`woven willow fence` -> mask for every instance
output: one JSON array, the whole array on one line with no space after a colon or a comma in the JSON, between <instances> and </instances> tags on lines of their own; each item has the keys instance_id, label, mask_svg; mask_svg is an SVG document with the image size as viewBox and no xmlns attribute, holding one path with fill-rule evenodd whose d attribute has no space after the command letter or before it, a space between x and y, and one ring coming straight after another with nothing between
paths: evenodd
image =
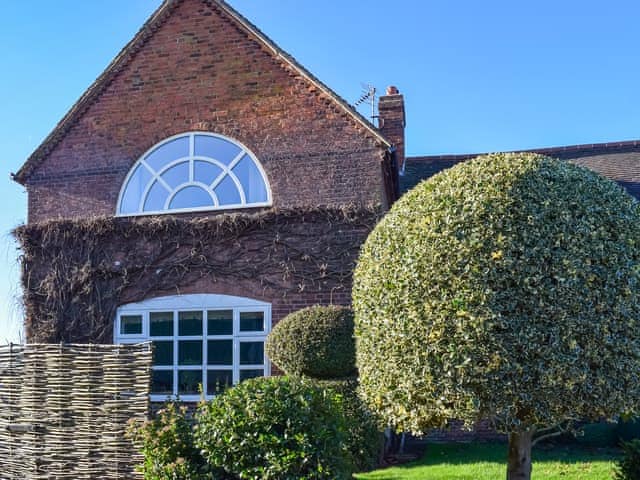
<instances>
[{"instance_id":1,"label":"woven willow fence","mask_svg":"<svg viewBox=\"0 0 640 480\"><path fill-rule=\"evenodd\" d=\"M134 465L142 461L124 435L128 419L145 420L147 415L151 361L150 345L77 345L31 344L0 346L0 478L4 480L75 479L122 479L139 478L133 471Z\"/></svg>"}]
</instances>

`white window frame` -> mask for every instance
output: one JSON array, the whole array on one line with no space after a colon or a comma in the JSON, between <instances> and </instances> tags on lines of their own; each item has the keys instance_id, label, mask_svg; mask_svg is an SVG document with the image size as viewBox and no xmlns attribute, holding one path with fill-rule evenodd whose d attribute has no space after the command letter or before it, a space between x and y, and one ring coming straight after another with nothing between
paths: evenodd
<instances>
[{"instance_id":1,"label":"white window frame","mask_svg":"<svg viewBox=\"0 0 640 480\"><path fill-rule=\"evenodd\" d=\"M234 385L239 382L241 370L263 369L265 378L271 375L271 366L265 350L262 364L240 365L240 344L244 342L265 342L271 328L271 304L269 303L242 297L214 294L192 294L188 295L176 295L152 298L141 302L124 305L118 308L114 324L114 344L140 343L146 341L173 341L173 364L165 366L154 366L153 370L173 371L173 395L151 394L149 399L155 403L178 398L183 401L200 401L201 395L177 395L178 383L178 370L194 370L202 372L202 385L205 398L210 399L215 395L207 395L207 370L231 370ZM232 365L208 365L206 340L233 340L233 356ZM233 310L233 329L231 335L208 335L207 312L213 310ZM197 340L203 342L202 365L178 365L178 344L179 340ZM202 335L188 336L179 336L178 312L188 311L201 311L203 316ZM155 312L173 312L173 335L164 337L150 337L150 314ZM264 332L240 332L240 312L264 312ZM142 315L142 334L120 334L121 316Z\"/></svg>"},{"instance_id":2,"label":"white window frame","mask_svg":"<svg viewBox=\"0 0 640 480\"><path fill-rule=\"evenodd\" d=\"M130 169L121 187L116 208L116 217L127 217L192 212L265 207L272 206L272 196L269 181L262 165L250 149L236 140L220 134L198 131L189 131L172 136L154 145L141 156ZM244 189L240 181L232 170L245 155L250 157L256 166L262 177L267 195L267 200L263 202L247 202ZM227 165L214 158L195 155L195 136L208 136L217 138L233 144L242 151ZM189 137L189 156L173 159L164 165L157 171L147 163L145 159L159 148L166 144L183 137ZM137 212L121 213L122 202L131 178L139 166L145 169L151 176L140 198ZM206 191L211 197L214 205L210 206L169 209L169 204L179 191L190 186L196 186ZM238 189L241 203L220 205L214 190L227 176L232 180ZM144 205L151 188L157 182L161 183L169 192L163 210L143 211ZM160 177L163 173L178 164L189 161L189 179L173 189ZM210 163L223 170L209 186L194 180L195 161L202 161Z\"/></svg>"}]
</instances>

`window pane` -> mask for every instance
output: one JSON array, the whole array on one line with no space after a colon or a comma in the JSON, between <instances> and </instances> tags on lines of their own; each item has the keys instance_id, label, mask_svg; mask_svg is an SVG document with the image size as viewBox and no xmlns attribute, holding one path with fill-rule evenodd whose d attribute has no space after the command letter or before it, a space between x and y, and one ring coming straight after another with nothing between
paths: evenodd
<instances>
[{"instance_id":1,"label":"window pane","mask_svg":"<svg viewBox=\"0 0 640 480\"><path fill-rule=\"evenodd\" d=\"M202 370L179 370L178 373L178 395L188 394L192 394L191 395L200 393L200 384L202 384Z\"/></svg>"},{"instance_id":2,"label":"window pane","mask_svg":"<svg viewBox=\"0 0 640 480\"><path fill-rule=\"evenodd\" d=\"M202 346L202 341L198 340L190 340L186 341L178 341L178 365L202 365L203 361Z\"/></svg>"},{"instance_id":3,"label":"window pane","mask_svg":"<svg viewBox=\"0 0 640 480\"><path fill-rule=\"evenodd\" d=\"M142 334L143 326L142 315L124 315L120 317L120 334L125 335L131 335Z\"/></svg>"},{"instance_id":4,"label":"window pane","mask_svg":"<svg viewBox=\"0 0 640 480\"><path fill-rule=\"evenodd\" d=\"M192 311L190 312L179 312L179 336L196 335L202 335L202 311Z\"/></svg>"},{"instance_id":5,"label":"window pane","mask_svg":"<svg viewBox=\"0 0 640 480\"><path fill-rule=\"evenodd\" d=\"M213 206L214 204L213 200L209 193L200 187L194 186L187 186L179 191L173 198L168 207L172 209L189 208L193 208L209 206Z\"/></svg>"},{"instance_id":6,"label":"window pane","mask_svg":"<svg viewBox=\"0 0 640 480\"><path fill-rule=\"evenodd\" d=\"M173 341L158 341L153 343L154 348L153 353L153 365L160 366L168 366L173 365Z\"/></svg>"},{"instance_id":7,"label":"window pane","mask_svg":"<svg viewBox=\"0 0 640 480\"><path fill-rule=\"evenodd\" d=\"M228 175L215 187L214 192L217 196L220 205L232 205L241 203L241 199L240 194L236 185L233 181L229 175Z\"/></svg>"},{"instance_id":8,"label":"window pane","mask_svg":"<svg viewBox=\"0 0 640 480\"><path fill-rule=\"evenodd\" d=\"M148 193L143 206L143 211L147 212L160 211L164 210L164 206L167 199L169 195L169 191L161 183L156 181L151 188Z\"/></svg>"},{"instance_id":9,"label":"window pane","mask_svg":"<svg viewBox=\"0 0 640 480\"><path fill-rule=\"evenodd\" d=\"M246 380L252 378L260 377L264 376L264 370L262 369L253 369L249 370L241 370L240 373L240 381Z\"/></svg>"},{"instance_id":10,"label":"window pane","mask_svg":"<svg viewBox=\"0 0 640 480\"><path fill-rule=\"evenodd\" d=\"M240 342L240 365L255 365L264 363L264 342Z\"/></svg>"},{"instance_id":11,"label":"window pane","mask_svg":"<svg viewBox=\"0 0 640 480\"><path fill-rule=\"evenodd\" d=\"M227 165L240 153L241 149L237 146L223 139L217 137L202 135L195 135L195 155L212 158L217 160L226 165Z\"/></svg>"},{"instance_id":12,"label":"window pane","mask_svg":"<svg viewBox=\"0 0 640 480\"><path fill-rule=\"evenodd\" d=\"M207 370L207 395L214 395L223 392L224 390L232 385L232 370Z\"/></svg>"},{"instance_id":13,"label":"window pane","mask_svg":"<svg viewBox=\"0 0 640 480\"><path fill-rule=\"evenodd\" d=\"M189 181L189 162L185 161L174 166L169 169L162 174L161 178L168 183L171 187L175 189L180 185Z\"/></svg>"},{"instance_id":14,"label":"window pane","mask_svg":"<svg viewBox=\"0 0 640 480\"><path fill-rule=\"evenodd\" d=\"M145 160L156 172L170 162L189 155L189 137L185 136L166 143L157 148L146 157Z\"/></svg>"},{"instance_id":15,"label":"window pane","mask_svg":"<svg viewBox=\"0 0 640 480\"><path fill-rule=\"evenodd\" d=\"M268 198L265 184L262 175L251 158L246 154L239 163L232 169L233 173L237 176L244 190L247 203L255 203L266 202Z\"/></svg>"},{"instance_id":16,"label":"window pane","mask_svg":"<svg viewBox=\"0 0 640 480\"><path fill-rule=\"evenodd\" d=\"M151 394L166 394L170 395L173 394L173 371L169 370L154 370L152 373L152 379Z\"/></svg>"},{"instance_id":17,"label":"window pane","mask_svg":"<svg viewBox=\"0 0 640 480\"><path fill-rule=\"evenodd\" d=\"M232 365L233 361L233 340L208 340L208 365Z\"/></svg>"},{"instance_id":18,"label":"window pane","mask_svg":"<svg viewBox=\"0 0 640 480\"><path fill-rule=\"evenodd\" d=\"M207 313L208 321L207 330L208 335L233 335L233 310L221 310L219 311L208 311Z\"/></svg>"},{"instance_id":19,"label":"window pane","mask_svg":"<svg viewBox=\"0 0 640 480\"><path fill-rule=\"evenodd\" d=\"M144 190L152 177L151 173L142 165L138 165L130 177L121 200L120 213L126 214L129 213L137 213L139 210L139 204Z\"/></svg>"},{"instance_id":20,"label":"window pane","mask_svg":"<svg viewBox=\"0 0 640 480\"><path fill-rule=\"evenodd\" d=\"M221 168L211 163L202 161L194 161L194 180L205 184L210 186L222 172Z\"/></svg>"},{"instance_id":21,"label":"window pane","mask_svg":"<svg viewBox=\"0 0 640 480\"><path fill-rule=\"evenodd\" d=\"M150 336L173 336L173 312L151 312L150 315Z\"/></svg>"},{"instance_id":22,"label":"window pane","mask_svg":"<svg viewBox=\"0 0 640 480\"><path fill-rule=\"evenodd\" d=\"M240 332L260 332L264 331L264 312L240 312Z\"/></svg>"}]
</instances>

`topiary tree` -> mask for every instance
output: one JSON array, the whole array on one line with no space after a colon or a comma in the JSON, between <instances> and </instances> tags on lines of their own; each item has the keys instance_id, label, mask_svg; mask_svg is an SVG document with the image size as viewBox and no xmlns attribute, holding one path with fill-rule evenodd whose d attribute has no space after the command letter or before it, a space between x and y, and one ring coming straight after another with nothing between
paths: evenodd
<instances>
[{"instance_id":1,"label":"topiary tree","mask_svg":"<svg viewBox=\"0 0 640 480\"><path fill-rule=\"evenodd\" d=\"M355 349L353 313L350 308L342 306L323 306L317 305L291 313L278 323L268 337L266 345L267 356L287 375L304 378L313 382L316 386L343 395L343 408L348 426L347 445L352 455L355 466L358 471L370 470L376 466L383 446L383 438L378 429L377 419L362 402L357 394L357 373L355 365Z\"/></svg>"},{"instance_id":2,"label":"topiary tree","mask_svg":"<svg viewBox=\"0 0 640 480\"><path fill-rule=\"evenodd\" d=\"M323 306L317 305L293 312L277 323L267 340L266 349L268 358L288 375L305 376L321 379L332 379L352 376L356 374L355 359L355 342L353 336L354 323L352 309L341 306Z\"/></svg>"},{"instance_id":3,"label":"topiary tree","mask_svg":"<svg viewBox=\"0 0 640 480\"><path fill-rule=\"evenodd\" d=\"M354 277L353 302L356 318L357 365L360 373L361 394L370 406L396 428L416 432L446 425L448 419L459 418L470 426L479 419L489 419L498 430L509 434L508 479L530 479L532 443L546 431L572 419L593 419L637 412L640 400L640 217L637 203L617 185L583 168L534 154L491 154L459 165L437 175L410 191L394 205L366 240Z\"/></svg>"}]
</instances>

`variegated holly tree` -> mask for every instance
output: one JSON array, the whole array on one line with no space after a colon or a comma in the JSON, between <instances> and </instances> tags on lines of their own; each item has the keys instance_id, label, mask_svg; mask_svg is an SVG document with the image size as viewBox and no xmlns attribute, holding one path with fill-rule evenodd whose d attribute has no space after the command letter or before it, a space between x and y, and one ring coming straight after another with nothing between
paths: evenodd
<instances>
[{"instance_id":1,"label":"variegated holly tree","mask_svg":"<svg viewBox=\"0 0 640 480\"><path fill-rule=\"evenodd\" d=\"M491 154L458 165L423 182L398 201L373 231L365 243L355 274L353 296L356 319L357 357L363 399L395 428L416 433L446 425L449 419L460 419L470 426L482 418L491 421L498 431L509 433L508 479L530 479L532 446L538 436L568 421L605 418L638 411L640 400L640 216L637 202L614 183L586 169L536 154Z\"/></svg>"}]
</instances>

